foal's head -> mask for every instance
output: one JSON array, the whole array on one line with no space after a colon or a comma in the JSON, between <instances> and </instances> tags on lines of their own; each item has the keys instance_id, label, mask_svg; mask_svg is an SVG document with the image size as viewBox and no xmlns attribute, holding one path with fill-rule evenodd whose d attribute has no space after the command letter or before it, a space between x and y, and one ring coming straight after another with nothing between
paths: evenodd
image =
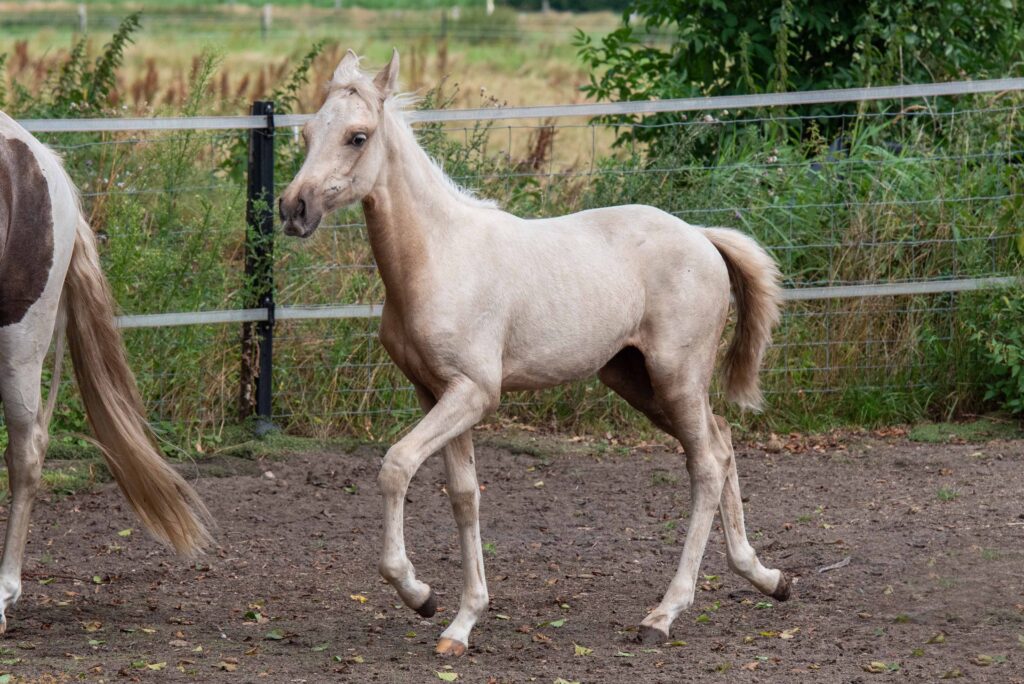
<instances>
[{"instance_id":1,"label":"foal's head","mask_svg":"<svg viewBox=\"0 0 1024 684\"><path fill-rule=\"evenodd\" d=\"M312 120L305 124L302 133L307 149L306 159L297 175L285 190L279 202L279 210L285 233L306 238L315 231L323 216L339 208L363 199L374 187L385 158L385 149L378 131L383 118L385 101L396 91L399 60L397 49L386 67L372 79L359 69L357 55L349 49L333 74L326 100Z\"/></svg>"}]
</instances>

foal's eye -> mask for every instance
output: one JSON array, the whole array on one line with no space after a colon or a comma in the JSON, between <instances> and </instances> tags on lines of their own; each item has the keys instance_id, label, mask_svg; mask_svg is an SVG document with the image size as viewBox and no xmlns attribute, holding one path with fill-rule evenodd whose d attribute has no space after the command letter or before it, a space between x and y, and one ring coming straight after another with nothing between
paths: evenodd
<instances>
[{"instance_id":1,"label":"foal's eye","mask_svg":"<svg viewBox=\"0 0 1024 684\"><path fill-rule=\"evenodd\" d=\"M352 138L350 142L353 146L358 148L363 146L367 140L367 135L364 133L356 133Z\"/></svg>"}]
</instances>

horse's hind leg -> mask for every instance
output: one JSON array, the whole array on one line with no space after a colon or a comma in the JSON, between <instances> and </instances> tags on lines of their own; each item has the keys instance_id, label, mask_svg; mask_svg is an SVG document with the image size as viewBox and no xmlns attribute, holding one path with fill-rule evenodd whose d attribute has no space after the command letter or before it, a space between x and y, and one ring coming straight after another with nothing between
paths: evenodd
<instances>
[{"instance_id":1,"label":"horse's hind leg","mask_svg":"<svg viewBox=\"0 0 1024 684\"><path fill-rule=\"evenodd\" d=\"M47 426L43 424L40 386L42 365L47 345L34 345L28 353L18 353L24 346L24 338L19 338L22 344L15 346L16 335L9 330L0 331L0 397L3 401L4 413L8 435L8 445L5 453L11 498L3 555L0 564L0 633L6 630L6 610L16 603L21 593L21 569L29 528L31 507L38 488L48 439Z\"/></svg>"},{"instance_id":2,"label":"horse's hind leg","mask_svg":"<svg viewBox=\"0 0 1024 684\"><path fill-rule=\"evenodd\" d=\"M719 446L728 457L726 481L724 485L720 509L727 550L727 559L730 567L735 573L751 582L758 590L780 601L788 600L790 593L790 582L780 570L764 568L746 537L742 502L734 453L731 438L731 430L727 421L719 416L715 416Z\"/></svg>"},{"instance_id":3,"label":"horse's hind leg","mask_svg":"<svg viewBox=\"0 0 1024 684\"><path fill-rule=\"evenodd\" d=\"M640 626L640 639L648 645L667 641L671 625L679 614L693 604L697 575L726 478L727 463L721 450L713 446L716 429L708 400L706 380L682 376L670 384L659 384L654 373L660 403L686 453L686 465L690 477L692 505L683 552L677 571L666 593L657 608L645 617Z\"/></svg>"}]
</instances>

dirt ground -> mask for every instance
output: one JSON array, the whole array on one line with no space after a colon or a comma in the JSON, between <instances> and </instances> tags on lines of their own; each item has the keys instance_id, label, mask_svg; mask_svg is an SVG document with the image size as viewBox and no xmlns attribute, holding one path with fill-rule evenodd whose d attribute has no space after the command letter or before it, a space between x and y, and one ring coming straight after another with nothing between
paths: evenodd
<instances>
[{"instance_id":1,"label":"dirt ground","mask_svg":"<svg viewBox=\"0 0 1024 684\"><path fill-rule=\"evenodd\" d=\"M674 624L673 645L650 650L635 643L636 625L666 589L681 552L690 497L681 455L662 446L633 448L503 433L482 434L478 457L491 610L479 623L467 657L445 661L433 655L434 642L456 609L461 581L456 535L443 488L442 459L431 458L414 481L407 506L406 540L419 574L439 595L440 611L428 621L405 608L376 572L380 527L375 479L382 448L332 449L266 460L220 458L204 464L198 486L219 523L217 550L195 563L177 559L145 536L111 484L75 495L43 497L35 509L22 602L10 613L10 630L0 643L0 672L14 675L6 681L340 681L409 682L449 681L482 682L821 682L934 681L943 678L1024 683L1024 440L938 446L875 436L790 444L775 454L755 445L737 448L749 533L763 561L797 576L793 599L776 604L728 571L718 523L705 557L696 605Z\"/></svg>"}]
</instances>

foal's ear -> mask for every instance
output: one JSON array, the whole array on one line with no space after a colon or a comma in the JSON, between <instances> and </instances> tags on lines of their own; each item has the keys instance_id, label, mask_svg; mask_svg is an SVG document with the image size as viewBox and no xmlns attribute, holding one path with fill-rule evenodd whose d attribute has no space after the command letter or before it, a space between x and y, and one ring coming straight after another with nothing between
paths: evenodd
<instances>
[{"instance_id":1,"label":"foal's ear","mask_svg":"<svg viewBox=\"0 0 1024 684\"><path fill-rule=\"evenodd\" d=\"M399 55L397 48L393 48L392 56L388 64L378 73L374 79L374 83L384 98L389 96L395 92L397 88L399 67Z\"/></svg>"},{"instance_id":2,"label":"foal's ear","mask_svg":"<svg viewBox=\"0 0 1024 684\"><path fill-rule=\"evenodd\" d=\"M358 65L360 60L354 51L348 49L336 68L332 78L332 82L343 85L351 83L359 74Z\"/></svg>"}]
</instances>

